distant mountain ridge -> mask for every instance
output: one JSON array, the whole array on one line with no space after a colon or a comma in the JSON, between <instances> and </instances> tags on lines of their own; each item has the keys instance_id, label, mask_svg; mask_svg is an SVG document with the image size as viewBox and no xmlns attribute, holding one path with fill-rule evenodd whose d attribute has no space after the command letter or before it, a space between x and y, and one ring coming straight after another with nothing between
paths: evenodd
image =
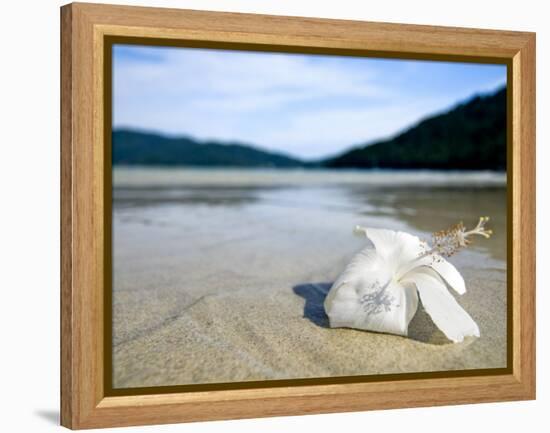
<instances>
[{"instance_id":1,"label":"distant mountain ridge","mask_svg":"<svg viewBox=\"0 0 550 433\"><path fill-rule=\"evenodd\" d=\"M501 171L506 169L506 89L505 87L492 94L481 96L476 96L444 113L427 118L393 138L354 148L335 157L326 159L321 162L323 166L333 168L377 168L400 169L430 169L495 170Z\"/></svg>"},{"instance_id":2,"label":"distant mountain ridge","mask_svg":"<svg viewBox=\"0 0 550 433\"><path fill-rule=\"evenodd\" d=\"M113 131L112 137L112 165L134 165L187 166L230 167L264 167L285 168L300 167L304 165L302 161L282 154L259 149L255 147L238 143L222 143L214 141L200 142L188 137L180 137L174 138L152 133L123 129Z\"/></svg>"},{"instance_id":3,"label":"distant mountain ridge","mask_svg":"<svg viewBox=\"0 0 550 433\"><path fill-rule=\"evenodd\" d=\"M350 168L425 169L494 170L501 171L506 169L506 87L492 94L474 97L444 113L429 117L392 138L356 147L333 157L315 161L307 161L287 155L240 143L213 141L198 141L189 137L169 137L158 134L125 129L114 130L112 134L112 165L150 165L173 166L276 168Z\"/></svg>"}]
</instances>

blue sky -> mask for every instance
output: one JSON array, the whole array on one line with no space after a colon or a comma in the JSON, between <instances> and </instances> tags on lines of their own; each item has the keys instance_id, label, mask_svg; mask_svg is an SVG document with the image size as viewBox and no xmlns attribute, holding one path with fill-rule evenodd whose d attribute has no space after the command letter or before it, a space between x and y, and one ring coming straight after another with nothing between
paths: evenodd
<instances>
[{"instance_id":1,"label":"blue sky","mask_svg":"<svg viewBox=\"0 0 550 433\"><path fill-rule=\"evenodd\" d=\"M338 153L352 146L392 136L425 117L443 110L475 94L491 92L506 83L506 66L498 65L306 55L199 49L114 45L113 50L113 126L155 131L169 135L184 135L203 140L212 139L241 142L306 158L315 158Z\"/></svg>"}]
</instances>

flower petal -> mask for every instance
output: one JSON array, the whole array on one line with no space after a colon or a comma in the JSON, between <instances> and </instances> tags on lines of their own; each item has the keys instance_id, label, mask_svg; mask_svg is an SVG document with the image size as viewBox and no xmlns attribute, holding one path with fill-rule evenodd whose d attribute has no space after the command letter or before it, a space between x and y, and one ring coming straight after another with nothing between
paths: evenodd
<instances>
[{"instance_id":1,"label":"flower petal","mask_svg":"<svg viewBox=\"0 0 550 433\"><path fill-rule=\"evenodd\" d=\"M416 313L418 306L418 293L416 287L405 284L403 287L405 288L407 304L407 314L406 318L407 324L407 328Z\"/></svg>"},{"instance_id":2,"label":"flower petal","mask_svg":"<svg viewBox=\"0 0 550 433\"><path fill-rule=\"evenodd\" d=\"M374 273L382 273L386 274L381 278L388 279L390 278L389 269L385 266L386 264L372 247L365 248L355 255L342 273L334 283L332 287L337 287L346 282L359 280L363 278L367 279L367 283L372 280Z\"/></svg>"},{"instance_id":3,"label":"flower petal","mask_svg":"<svg viewBox=\"0 0 550 433\"><path fill-rule=\"evenodd\" d=\"M416 290L412 288L407 289L390 278L391 274L375 250L368 248L360 252L352 261L341 276L332 287L324 304L332 328L344 327L403 335L407 335L409 323L416 311L418 301Z\"/></svg>"},{"instance_id":4,"label":"flower petal","mask_svg":"<svg viewBox=\"0 0 550 433\"><path fill-rule=\"evenodd\" d=\"M466 291L465 283L463 278L459 271L452 264L441 257L437 257L435 261L429 265L433 269L446 281L449 286L455 290L458 294L463 295Z\"/></svg>"},{"instance_id":5,"label":"flower petal","mask_svg":"<svg viewBox=\"0 0 550 433\"><path fill-rule=\"evenodd\" d=\"M392 272L396 272L400 267L407 264L416 259L423 253L424 249L419 238L415 236L405 232L381 229L368 228L357 226L355 231L363 233L370 239L379 255L391 266Z\"/></svg>"},{"instance_id":6,"label":"flower petal","mask_svg":"<svg viewBox=\"0 0 550 433\"><path fill-rule=\"evenodd\" d=\"M465 283L463 278L459 271L453 265L438 254L430 254L408 264L408 266L403 266L398 273L398 278L402 279L407 278L408 274L414 272L419 269L423 269L430 268L437 272L444 281L460 295L464 294L466 291Z\"/></svg>"},{"instance_id":7,"label":"flower petal","mask_svg":"<svg viewBox=\"0 0 550 433\"><path fill-rule=\"evenodd\" d=\"M461 342L466 336L480 336L479 328L474 321L449 292L442 281L431 271L417 269L407 277L408 281L414 282L417 288L424 308L438 328L451 340L455 342Z\"/></svg>"}]
</instances>

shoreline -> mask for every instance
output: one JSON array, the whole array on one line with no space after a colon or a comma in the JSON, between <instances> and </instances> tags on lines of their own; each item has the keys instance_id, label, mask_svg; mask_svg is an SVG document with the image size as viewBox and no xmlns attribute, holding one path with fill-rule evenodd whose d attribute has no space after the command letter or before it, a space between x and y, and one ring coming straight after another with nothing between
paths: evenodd
<instances>
[{"instance_id":1,"label":"shoreline","mask_svg":"<svg viewBox=\"0 0 550 433\"><path fill-rule=\"evenodd\" d=\"M332 169L261 169L173 167L116 166L113 170L113 184L115 188L166 187L221 186L288 186L367 185L371 188L378 187L444 187L505 188L507 177L505 172L487 171L461 171L413 170L386 170L372 169L366 170Z\"/></svg>"}]
</instances>

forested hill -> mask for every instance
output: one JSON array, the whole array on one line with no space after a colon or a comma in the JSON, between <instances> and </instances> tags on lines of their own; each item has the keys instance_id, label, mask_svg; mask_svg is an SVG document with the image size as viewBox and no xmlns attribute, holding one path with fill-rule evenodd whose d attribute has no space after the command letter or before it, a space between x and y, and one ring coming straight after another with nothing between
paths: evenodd
<instances>
[{"instance_id":1,"label":"forested hill","mask_svg":"<svg viewBox=\"0 0 550 433\"><path fill-rule=\"evenodd\" d=\"M506 88L502 89L493 94L475 97L453 108L448 112L430 117L392 138L356 147L334 157L316 161L306 161L287 155L268 151L252 146L238 143L211 141L198 141L188 137L169 137L158 134L125 129L114 130L112 136L112 161L114 165L153 165L182 166L276 168L359 168L418 169L506 170Z\"/></svg>"},{"instance_id":2,"label":"forested hill","mask_svg":"<svg viewBox=\"0 0 550 433\"><path fill-rule=\"evenodd\" d=\"M113 165L130 165L193 166L226 167L270 167L279 168L302 167L304 163L296 159L282 154L270 152L246 145L233 143L223 143L212 141L201 142L185 137L172 138L156 134L121 129L113 131L112 138L112 159Z\"/></svg>"},{"instance_id":3,"label":"forested hill","mask_svg":"<svg viewBox=\"0 0 550 433\"><path fill-rule=\"evenodd\" d=\"M475 169L506 170L506 88L503 88L493 94L484 96L477 96L445 113L428 118L393 138L354 148L335 157L326 159L321 162L323 166L333 168L380 168L411 169Z\"/></svg>"}]
</instances>

